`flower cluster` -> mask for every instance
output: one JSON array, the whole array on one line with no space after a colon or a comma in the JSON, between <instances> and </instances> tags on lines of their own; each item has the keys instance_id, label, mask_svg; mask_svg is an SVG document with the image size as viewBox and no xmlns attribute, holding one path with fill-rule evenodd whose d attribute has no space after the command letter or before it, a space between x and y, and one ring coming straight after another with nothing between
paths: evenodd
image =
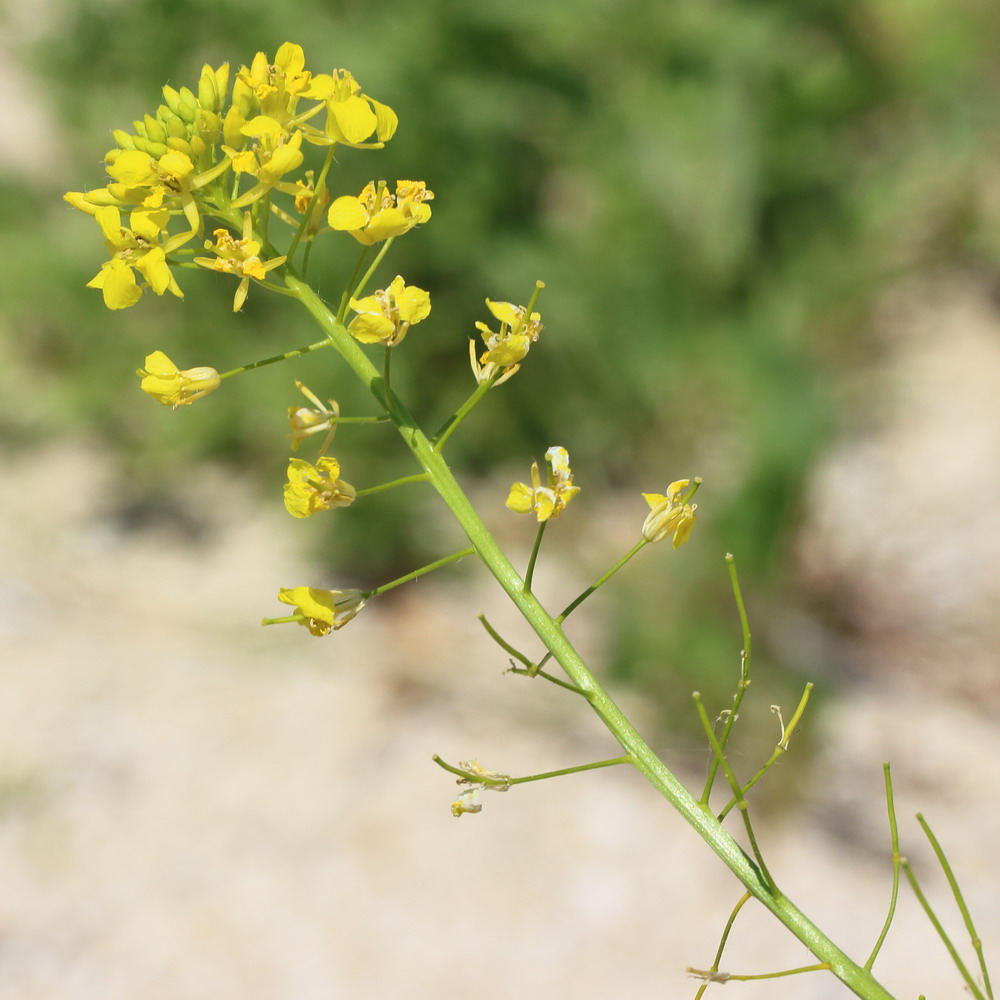
<instances>
[{"instance_id":1,"label":"flower cluster","mask_svg":"<svg viewBox=\"0 0 1000 1000\"><path fill-rule=\"evenodd\" d=\"M137 303L145 290L184 297L172 268L182 262L235 277L234 312L244 307L252 281L299 299L323 325L327 339L222 373L208 366L181 370L161 350L149 354L139 372L141 390L174 410L202 398L232 375L334 345L350 362L358 352L345 333L361 344L385 346L378 415L342 417L336 400L322 401L299 381L295 383L310 404L288 407L291 452L308 439L325 435L313 461L290 455L282 494L286 511L298 520L354 503L357 498L408 483L435 479L437 465L422 458L423 472L359 490L341 478L341 463L326 452L340 422L399 422L402 407L389 389L392 352L431 311L430 294L397 276L385 287L363 294L386 247L357 284L370 246L395 238L430 220L433 194L422 180L370 181L359 194L333 198L327 187L336 145L380 149L398 127L395 112L362 92L355 78L343 69L317 75L306 69L302 47L286 41L270 61L261 51L230 78L230 66L204 67L196 89L163 87L164 104L134 123L134 132L114 131L116 146L104 157L110 181L101 189L65 194L66 202L96 219L110 257L88 285L100 290L109 309L125 309ZM470 359L477 386L429 442L431 454L439 454L449 437L490 388L514 376L543 329L535 304L544 285L538 281L526 306L486 299L494 324L475 323L484 348L470 339ZM443 558L370 591L281 588L277 598L294 612L263 624L296 623L323 637L353 619L369 599L471 553L476 546ZM513 512L534 516L540 526L523 584L529 590L545 523L559 516L578 493L565 447L552 446L545 452L546 476L533 461L528 482L514 482L505 503ZM360 259L336 313L307 299L302 281L313 237L330 231L346 233L362 246ZM692 498L700 479L671 482L665 494L643 494L651 510L642 528L643 539L654 543L672 534L675 549L688 538L696 519ZM507 790L511 779L464 761L466 787L451 806L455 815L478 811L482 789ZM310 145L324 150L326 158L320 171L302 170ZM291 236L283 254L270 240L279 223L287 224ZM187 244L196 239L208 254L199 257ZM415 434L405 436L416 454Z\"/></svg>"},{"instance_id":2,"label":"flower cluster","mask_svg":"<svg viewBox=\"0 0 1000 1000\"><path fill-rule=\"evenodd\" d=\"M124 309L138 302L144 290L183 296L171 267L183 245L203 234L206 216L221 224L207 245L215 256L196 258L200 265L236 275L240 280L234 305L241 308L251 279L261 281L268 270L281 266L286 258L273 251L264 232L254 232L250 217L240 211L265 198L273 215L297 229L307 212L310 237L317 231L313 204L324 205L329 197L325 188L317 192L311 169L298 176L308 144L325 149L331 158L335 145L380 149L395 133L398 121L392 109L363 93L356 79L343 68L317 74L306 69L302 46L286 41L271 60L261 51L231 76L229 64L204 66L195 89L163 87L163 104L133 123L133 131L114 130L115 147L104 156L110 181L102 188L66 193L66 202L96 218L110 255L89 285L102 291L107 308ZM393 195L371 184L359 197L335 200L329 222L367 244L399 234L429 218L431 193L422 182L400 181ZM289 195L287 211L273 199Z\"/></svg>"},{"instance_id":3,"label":"flower cluster","mask_svg":"<svg viewBox=\"0 0 1000 1000\"><path fill-rule=\"evenodd\" d=\"M580 487L574 486L567 450L560 446L553 446L546 451L545 456L548 467L546 486L541 485L538 463L533 461L531 468L531 485L519 482L513 484L505 505L514 512L523 514L534 513L538 522L543 522L560 515L570 501L580 492Z\"/></svg>"}]
</instances>

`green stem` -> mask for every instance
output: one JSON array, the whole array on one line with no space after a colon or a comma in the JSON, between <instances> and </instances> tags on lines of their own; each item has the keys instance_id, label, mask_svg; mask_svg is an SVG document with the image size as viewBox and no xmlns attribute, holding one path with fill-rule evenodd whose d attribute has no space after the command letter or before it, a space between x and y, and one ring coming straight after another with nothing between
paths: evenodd
<instances>
[{"instance_id":1,"label":"green stem","mask_svg":"<svg viewBox=\"0 0 1000 1000\"><path fill-rule=\"evenodd\" d=\"M647 540L643 538L612 567L572 601L554 620L560 625L570 614L603 585L642 549L645 545L649 544ZM552 652L547 652L539 662L538 668L543 667L552 657Z\"/></svg>"},{"instance_id":2,"label":"green stem","mask_svg":"<svg viewBox=\"0 0 1000 1000\"><path fill-rule=\"evenodd\" d=\"M706 980L696 992L695 1000L700 1000L712 979L718 972L724 950L736 918L744 905L753 897L748 893L744 893L733 909L727 921L711 968L706 972L696 972ZM695 969L687 971L694 973Z\"/></svg>"},{"instance_id":3,"label":"green stem","mask_svg":"<svg viewBox=\"0 0 1000 1000\"><path fill-rule=\"evenodd\" d=\"M796 710L787 727L783 727L783 731L778 743L768 760L742 788L743 797L764 775L783 753L787 751L790 739L801 718L809 699L813 686L813 682L808 682ZM720 821L726 817L733 807L738 804L738 800L734 797L719 814ZM703 800L707 805L707 800Z\"/></svg>"},{"instance_id":4,"label":"green stem","mask_svg":"<svg viewBox=\"0 0 1000 1000\"><path fill-rule=\"evenodd\" d=\"M625 764L634 763L633 757L627 754L619 757L547 772L514 778L506 775L492 781L482 774L449 764L435 753L431 759L445 770L461 777L470 784L497 784L505 787L603 768Z\"/></svg>"},{"instance_id":5,"label":"green stem","mask_svg":"<svg viewBox=\"0 0 1000 1000\"><path fill-rule=\"evenodd\" d=\"M330 424L368 424L387 423L391 419L386 415L381 416L365 416L343 417L332 417L328 418ZM330 344L327 340L326 344Z\"/></svg>"},{"instance_id":6,"label":"green stem","mask_svg":"<svg viewBox=\"0 0 1000 1000\"><path fill-rule=\"evenodd\" d=\"M523 587L526 592L530 592L533 578L534 569L542 540L548 521L539 522L535 539L526 570L525 574Z\"/></svg>"},{"instance_id":7,"label":"green stem","mask_svg":"<svg viewBox=\"0 0 1000 1000\"><path fill-rule=\"evenodd\" d=\"M704 977L710 982L751 981L781 978L816 971L826 971L831 968L826 962L772 973L752 974L732 974L728 973L720 974L688 968L688 972L693 975Z\"/></svg>"},{"instance_id":8,"label":"green stem","mask_svg":"<svg viewBox=\"0 0 1000 1000\"><path fill-rule=\"evenodd\" d=\"M586 692L582 689L568 681L565 681L537 667L526 669L511 666L507 672L519 675L533 678L540 677L558 686L578 694L586 696Z\"/></svg>"},{"instance_id":9,"label":"green stem","mask_svg":"<svg viewBox=\"0 0 1000 1000\"><path fill-rule=\"evenodd\" d=\"M661 793L757 899L848 987L867 1000L893 1000L873 976L850 959L783 894L774 889L728 831L696 799L659 758L595 678L562 630L532 593L524 593L522 580L467 498L444 459L396 396L380 394L380 374L323 300L306 283L291 273L284 280L332 341L350 368L386 408L399 432L421 467L430 474L433 485L475 548L482 561L572 681L580 689L600 719L650 783Z\"/></svg>"},{"instance_id":10,"label":"green stem","mask_svg":"<svg viewBox=\"0 0 1000 1000\"><path fill-rule=\"evenodd\" d=\"M343 322L351 299L359 298L395 239L395 237L388 237L383 243L368 269L358 283L354 285L353 283L359 270L362 265L368 250L361 256L345 292L338 315L338 321Z\"/></svg>"},{"instance_id":11,"label":"green stem","mask_svg":"<svg viewBox=\"0 0 1000 1000\"><path fill-rule=\"evenodd\" d=\"M873 967L876 958L886 938L893 919L897 903L898 895L900 867L902 859L899 850L899 842L890 769L889 763L883 764L892 854L892 885L888 912L885 922L871 953L864 967L869 970Z\"/></svg>"},{"instance_id":12,"label":"green stem","mask_svg":"<svg viewBox=\"0 0 1000 1000\"><path fill-rule=\"evenodd\" d=\"M740 676L732 707L729 711L719 740L721 748L725 749L744 697L750 683L751 647L751 634L734 559L731 553L727 553L726 560L731 582L731 587L737 607L742 629L743 645L740 662ZM719 763L718 758L712 757L701 799L703 804L708 805ZM719 818L724 817L725 811Z\"/></svg>"},{"instance_id":13,"label":"green stem","mask_svg":"<svg viewBox=\"0 0 1000 1000\"><path fill-rule=\"evenodd\" d=\"M286 253L287 260L291 262L307 227L312 218L317 198L321 198L325 186L326 178L333 160L335 146L331 145L328 149L320 174L315 183L313 196L304 212L301 220ZM303 261L303 271L307 265L307 261Z\"/></svg>"},{"instance_id":14,"label":"green stem","mask_svg":"<svg viewBox=\"0 0 1000 1000\"><path fill-rule=\"evenodd\" d=\"M972 917L953 871L941 846L922 814L917 813L916 818L927 838L946 877L961 915L972 945L977 956L984 986L987 996L992 1000L993 993L989 976L984 957L981 940L976 930Z\"/></svg>"},{"instance_id":15,"label":"green stem","mask_svg":"<svg viewBox=\"0 0 1000 1000\"><path fill-rule=\"evenodd\" d=\"M754 857L761 872L773 891L778 892L776 884L768 870L757 842L750 818L748 806L738 779L732 769L713 730L699 693L695 691L693 694L700 720L714 753L720 764L734 794Z\"/></svg>"},{"instance_id":16,"label":"green stem","mask_svg":"<svg viewBox=\"0 0 1000 1000\"><path fill-rule=\"evenodd\" d=\"M591 585L573 600L556 618L557 623L561 623L581 604L602 586L616 573L630 561L648 542L643 538L608 570Z\"/></svg>"},{"instance_id":17,"label":"green stem","mask_svg":"<svg viewBox=\"0 0 1000 1000\"><path fill-rule=\"evenodd\" d=\"M356 491L356 498L373 495L399 486L417 482L427 482L430 476L425 472L399 478L373 487L370 487Z\"/></svg>"},{"instance_id":18,"label":"green stem","mask_svg":"<svg viewBox=\"0 0 1000 1000\"><path fill-rule=\"evenodd\" d=\"M368 600L372 598L438 569L467 556L475 553L475 547L469 547L420 568L364 594L364 599Z\"/></svg>"},{"instance_id":19,"label":"green stem","mask_svg":"<svg viewBox=\"0 0 1000 1000\"><path fill-rule=\"evenodd\" d=\"M354 268L343 290L340 303L337 314L337 318L339 322L343 323L348 309L352 291L370 250L369 246L363 246L355 264Z\"/></svg>"},{"instance_id":20,"label":"green stem","mask_svg":"<svg viewBox=\"0 0 1000 1000\"><path fill-rule=\"evenodd\" d=\"M433 449L439 453L448 439L461 423L493 385L493 380L478 384L475 390L432 438Z\"/></svg>"},{"instance_id":21,"label":"green stem","mask_svg":"<svg viewBox=\"0 0 1000 1000\"><path fill-rule=\"evenodd\" d=\"M503 639L486 618L484 614L481 613L477 615L478 619L492 639L506 652L511 656L523 664L528 669L524 672L529 673L536 668L534 663L527 657Z\"/></svg>"},{"instance_id":22,"label":"green stem","mask_svg":"<svg viewBox=\"0 0 1000 1000\"><path fill-rule=\"evenodd\" d=\"M902 860L902 868L919 902L929 920L948 951L953 962L966 984L967 989L976 1000L986 1000L962 960L958 952L923 892L921 887L908 861Z\"/></svg>"},{"instance_id":23,"label":"green stem","mask_svg":"<svg viewBox=\"0 0 1000 1000\"><path fill-rule=\"evenodd\" d=\"M219 379L224 379L240 373L303 355L319 349L330 347L331 343L329 339L321 341L295 349L280 355L274 356L239 367L221 374Z\"/></svg>"}]
</instances>

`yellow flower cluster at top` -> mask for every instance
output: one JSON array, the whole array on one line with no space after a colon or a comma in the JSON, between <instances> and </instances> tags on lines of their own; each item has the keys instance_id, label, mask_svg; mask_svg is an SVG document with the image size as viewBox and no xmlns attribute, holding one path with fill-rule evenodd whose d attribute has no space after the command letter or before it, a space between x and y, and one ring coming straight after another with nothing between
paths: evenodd
<instances>
[{"instance_id":1,"label":"yellow flower cluster at top","mask_svg":"<svg viewBox=\"0 0 1000 1000\"><path fill-rule=\"evenodd\" d=\"M323 224L310 210L314 203L321 211L329 200L323 170L318 190L312 170L300 171L304 161L303 143L326 149L329 165L336 145L380 149L395 133L398 119L392 109L364 93L352 75L342 68L319 74L306 69L302 47L285 41L270 61L262 51L230 78L230 65L204 66L196 89L163 87L164 104L134 123L134 131L115 130L116 147L104 156L110 181L103 187L64 195L70 205L96 218L110 256L87 286L101 290L108 309L122 309L136 304L145 289L184 297L171 268L192 252L184 246L195 239L214 256L193 258L195 263L239 278L233 308L241 309L251 279L263 282L268 272L285 264L285 256L275 252L266 235L271 215L299 231L293 249L303 233L312 238ZM365 246L405 232L430 218L432 193L422 181L401 180L392 194L384 181L369 183L359 196L347 195L333 200L325 220L332 229L346 231ZM287 208L278 206L277 196L288 196ZM215 239L203 238L207 227Z\"/></svg>"}]
</instances>

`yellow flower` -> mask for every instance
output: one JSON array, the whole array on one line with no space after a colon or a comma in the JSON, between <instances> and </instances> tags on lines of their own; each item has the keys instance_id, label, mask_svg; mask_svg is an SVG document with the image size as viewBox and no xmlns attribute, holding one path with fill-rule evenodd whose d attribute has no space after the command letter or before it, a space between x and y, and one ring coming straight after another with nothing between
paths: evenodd
<instances>
[{"instance_id":1,"label":"yellow flower","mask_svg":"<svg viewBox=\"0 0 1000 1000\"><path fill-rule=\"evenodd\" d=\"M398 181L395 195L391 194L385 181L379 181L377 188L374 182L369 182L358 196L343 196L334 200L328 212L328 222L334 230L349 232L356 240L367 246L400 235L431 218L431 207L425 203L435 197L423 182Z\"/></svg>"},{"instance_id":2,"label":"yellow flower","mask_svg":"<svg viewBox=\"0 0 1000 1000\"><path fill-rule=\"evenodd\" d=\"M566 506L581 490L572 484L572 474L566 449L559 446L553 446L544 454L549 467L546 486L541 485L537 461L532 463L531 472L532 485L519 482L513 484L505 505L514 512L523 514L534 513L539 523L560 515Z\"/></svg>"},{"instance_id":3,"label":"yellow flower","mask_svg":"<svg viewBox=\"0 0 1000 1000\"><path fill-rule=\"evenodd\" d=\"M286 509L295 517L304 518L324 510L351 505L354 501L356 492L354 487L339 479L340 467L336 459L323 456L314 465L302 459L290 458L287 473L288 481L284 488L284 501Z\"/></svg>"},{"instance_id":4,"label":"yellow flower","mask_svg":"<svg viewBox=\"0 0 1000 1000\"><path fill-rule=\"evenodd\" d=\"M240 311L247 297L250 279L263 280L267 272L283 264L286 258L282 256L263 262L259 255L262 248L261 242L253 238L251 213L244 213L244 226L241 240L235 239L227 229L221 228L214 231L215 243L206 240L205 247L217 255L213 258L195 257L195 263L207 268L236 275L241 279L234 297L233 311Z\"/></svg>"},{"instance_id":5,"label":"yellow flower","mask_svg":"<svg viewBox=\"0 0 1000 1000\"><path fill-rule=\"evenodd\" d=\"M470 359L473 372L479 385L496 380L494 384L499 384L511 377L518 370L532 343L536 342L543 327L539 313L533 312L528 317L526 307L504 302L495 302L487 299L486 303L492 314L500 323L499 330L493 331L483 323L477 322L476 327L480 332L487 350L478 358L474 339L470 341Z\"/></svg>"},{"instance_id":6,"label":"yellow flower","mask_svg":"<svg viewBox=\"0 0 1000 1000\"><path fill-rule=\"evenodd\" d=\"M324 636L333 630L339 630L357 615L367 602L361 590L324 590L301 586L293 588L279 588L278 600L296 608L297 614L290 619L264 619L262 624L270 624L294 620L308 629L313 636Z\"/></svg>"},{"instance_id":7,"label":"yellow flower","mask_svg":"<svg viewBox=\"0 0 1000 1000\"><path fill-rule=\"evenodd\" d=\"M672 483L668 486L666 494L644 493L643 497L651 509L644 522L642 529L643 537L650 542L658 542L673 532L672 546L676 549L689 537L696 520L697 504L688 504L684 497L692 483L691 479L683 479ZM697 476L694 480L695 488L700 484L701 480Z\"/></svg>"},{"instance_id":8,"label":"yellow flower","mask_svg":"<svg viewBox=\"0 0 1000 1000\"><path fill-rule=\"evenodd\" d=\"M114 205L95 208L94 216L104 233L106 245L112 257L86 286L102 290L105 304L109 309L123 309L133 305L141 298L142 288L138 283L132 269L138 272L158 296L168 290L177 297L184 297L167 264L166 255L190 239L191 233L169 238L163 243L158 242L169 218L166 210L136 209L130 213L131 227L122 227L120 209Z\"/></svg>"},{"instance_id":9,"label":"yellow flower","mask_svg":"<svg viewBox=\"0 0 1000 1000\"><path fill-rule=\"evenodd\" d=\"M296 189L294 183L281 181L282 177L300 166L304 158L301 149L303 134L298 129L288 138L278 120L265 116L258 116L241 127L241 134L258 139L252 149L239 152L227 146L223 149L231 159L234 173L249 173L255 177L258 183L232 202L231 207L242 208L262 197L273 188L295 195Z\"/></svg>"},{"instance_id":10,"label":"yellow flower","mask_svg":"<svg viewBox=\"0 0 1000 1000\"><path fill-rule=\"evenodd\" d=\"M201 226L201 218L193 193L213 180L228 168L229 163L226 159L198 175L193 160L187 153L174 149L169 149L157 158L137 149L118 150L108 164L107 171L113 180L107 187L109 194L123 204L139 204L145 208L156 209L179 203L193 235Z\"/></svg>"},{"instance_id":11,"label":"yellow flower","mask_svg":"<svg viewBox=\"0 0 1000 1000\"><path fill-rule=\"evenodd\" d=\"M326 431L328 435L320 449L320 456L324 453L336 431L337 425L336 421L340 413L339 404L334 400L328 400L329 407L324 406L313 392L296 379L295 386L314 404L315 408L301 406L288 408L288 417L291 428L292 450L296 450L301 442L307 437Z\"/></svg>"},{"instance_id":12,"label":"yellow flower","mask_svg":"<svg viewBox=\"0 0 1000 1000\"><path fill-rule=\"evenodd\" d=\"M310 85L311 73L306 70L303 49L297 44L285 42L278 49L272 62L264 52L257 52L249 68L241 67L234 82L232 104L242 118L248 119L257 113L272 118L284 125L294 120L297 102Z\"/></svg>"},{"instance_id":13,"label":"yellow flower","mask_svg":"<svg viewBox=\"0 0 1000 1000\"><path fill-rule=\"evenodd\" d=\"M387 288L361 299L351 299L349 306L359 314L352 320L346 329L361 343L383 343L390 347L397 345L404 339L411 325L418 323L428 316L431 308L429 293L414 286L406 287L402 276L396 276Z\"/></svg>"},{"instance_id":14,"label":"yellow flower","mask_svg":"<svg viewBox=\"0 0 1000 1000\"><path fill-rule=\"evenodd\" d=\"M392 109L360 92L360 86L350 72L335 68L330 74L318 74L313 77L309 87L302 95L304 98L325 101L327 114L324 132L309 128L307 135L308 140L318 145L339 143L357 148L382 148L395 132L398 124L397 116ZM378 141L368 141L374 133Z\"/></svg>"},{"instance_id":15,"label":"yellow flower","mask_svg":"<svg viewBox=\"0 0 1000 1000\"><path fill-rule=\"evenodd\" d=\"M140 389L165 405L169 405L174 408L191 403L219 387L220 379L218 372L212 367L201 367L184 370L178 370L175 364L161 351L156 351L146 357L144 369L139 369L136 374L142 378Z\"/></svg>"}]
</instances>

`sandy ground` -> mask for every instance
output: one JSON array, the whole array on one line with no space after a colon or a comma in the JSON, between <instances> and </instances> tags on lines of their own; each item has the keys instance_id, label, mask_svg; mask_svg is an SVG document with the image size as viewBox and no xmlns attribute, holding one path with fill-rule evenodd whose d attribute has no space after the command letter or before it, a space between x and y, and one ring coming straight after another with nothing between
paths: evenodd
<instances>
[{"instance_id":1,"label":"sandy ground","mask_svg":"<svg viewBox=\"0 0 1000 1000\"><path fill-rule=\"evenodd\" d=\"M483 813L454 820L448 809L455 785L429 761L433 752L522 773L612 756L616 749L590 713L554 687L510 677L471 613L483 608L501 625L513 621L481 575L414 586L389 606L373 604L337 635L318 641L296 626L258 628L260 614L276 614L275 587L309 580L293 553L291 520L281 511L243 508L235 490L228 522L193 544L165 524L126 533L104 517L112 476L97 451L80 444L4 461L0 529L0 999L5 1000L290 1000L462 996L527 999L693 997L685 966L709 964L724 922L740 891L726 870L637 775L616 768L486 796ZM884 916L890 886L880 763L892 756L906 844L956 931L958 927L910 816L922 807L950 850L989 948L1000 942L994 761L1000 758L1000 738L993 720L963 700L929 699L921 684L893 674L881 685L862 685L826 715L825 750L801 812L773 817L762 831L776 876L790 895L844 946L864 957ZM960 986L907 890L879 970L897 996L959 996ZM810 958L767 914L748 906L738 924L723 967L751 973L804 964ZM793 980L727 986L742 998L822 998L846 995L830 976L814 974ZM193 478L191 504L223 487L210 469ZM600 628L581 617L574 627L592 652Z\"/></svg>"}]
</instances>

